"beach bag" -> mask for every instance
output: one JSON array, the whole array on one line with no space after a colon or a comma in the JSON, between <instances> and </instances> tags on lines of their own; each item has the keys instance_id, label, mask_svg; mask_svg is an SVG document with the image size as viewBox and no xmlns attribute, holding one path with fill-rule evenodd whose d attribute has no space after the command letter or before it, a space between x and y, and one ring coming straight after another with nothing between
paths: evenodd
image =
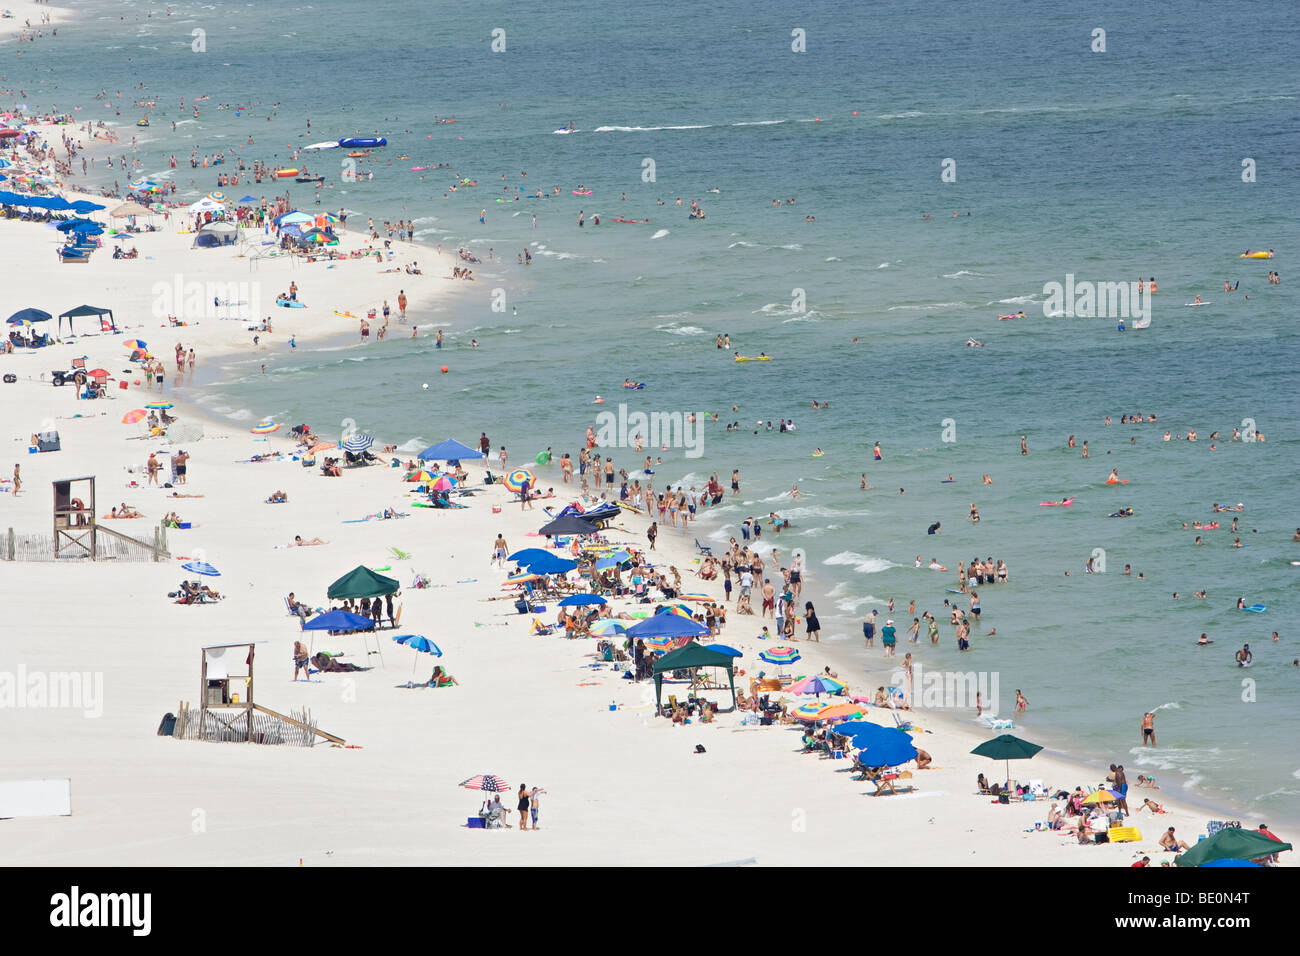
<instances>
[{"instance_id":1,"label":"beach bag","mask_svg":"<svg viewBox=\"0 0 1300 956\"><path fill-rule=\"evenodd\" d=\"M523 614L528 613L529 607L526 601L522 597L514 602L514 605L518 613Z\"/></svg>"}]
</instances>

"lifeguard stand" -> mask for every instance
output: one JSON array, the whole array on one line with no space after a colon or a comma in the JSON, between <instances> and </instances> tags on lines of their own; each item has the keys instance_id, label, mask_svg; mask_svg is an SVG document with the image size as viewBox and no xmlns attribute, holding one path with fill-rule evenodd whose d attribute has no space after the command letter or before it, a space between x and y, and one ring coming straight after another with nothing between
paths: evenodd
<instances>
[{"instance_id":1,"label":"lifeguard stand","mask_svg":"<svg viewBox=\"0 0 1300 956\"><path fill-rule=\"evenodd\" d=\"M255 740L253 721L253 668L255 645L249 643L207 646L201 649L200 734L208 729L210 722L228 731L235 731L239 724L245 725L238 739ZM232 690L232 679L236 689Z\"/></svg>"},{"instance_id":2,"label":"lifeguard stand","mask_svg":"<svg viewBox=\"0 0 1300 956\"><path fill-rule=\"evenodd\" d=\"M89 476L76 478L53 481L54 501L53 505L54 553L56 560L63 551L73 549L77 556L88 556L93 560L97 558L96 535L95 477Z\"/></svg>"}]
</instances>

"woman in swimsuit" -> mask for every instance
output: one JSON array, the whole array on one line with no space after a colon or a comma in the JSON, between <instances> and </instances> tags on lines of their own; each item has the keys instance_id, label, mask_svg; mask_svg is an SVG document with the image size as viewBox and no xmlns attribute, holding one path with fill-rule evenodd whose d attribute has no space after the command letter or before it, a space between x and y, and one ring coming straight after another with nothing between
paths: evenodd
<instances>
[{"instance_id":1,"label":"woman in swimsuit","mask_svg":"<svg viewBox=\"0 0 1300 956\"><path fill-rule=\"evenodd\" d=\"M518 803L517 808L520 815L520 831L527 830L528 813L530 800L526 785L521 783L518 794Z\"/></svg>"}]
</instances>

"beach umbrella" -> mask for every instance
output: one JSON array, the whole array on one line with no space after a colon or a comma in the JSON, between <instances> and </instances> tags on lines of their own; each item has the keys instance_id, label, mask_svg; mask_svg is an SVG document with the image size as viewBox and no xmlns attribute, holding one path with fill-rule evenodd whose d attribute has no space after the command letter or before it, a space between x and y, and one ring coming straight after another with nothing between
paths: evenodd
<instances>
[{"instance_id":1,"label":"beach umbrella","mask_svg":"<svg viewBox=\"0 0 1300 956\"><path fill-rule=\"evenodd\" d=\"M1201 864L1201 867L1259 867L1263 865L1247 860L1227 858L1221 858L1205 863Z\"/></svg>"},{"instance_id":2,"label":"beach umbrella","mask_svg":"<svg viewBox=\"0 0 1300 956\"><path fill-rule=\"evenodd\" d=\"M636 624L627 631L633 638L685 637L689 638L707 635L709 632L706 626L692 620L674 615L654 615Z\"/></svg>"},{"instance_id":3,"label":"beach umbrella","mask_svg":"<svg viewBox=\"0 0 1300 956\"><path fill-rule=\"evenodd\" d=\"M25 327L29 327L33 324L30 320L24 319L11 319L7 320L7 324L15 326Z\"/></svg>"},{"instance_id":4,"label":"beach umbrella","mask_svg":"<svg viewBox=\"0 0 1300 956\"><path fill-rule=\"evenodd\" d=\"M800 652L792 647L783 645L765 649L758 655L760 659L768 663L781 665L794 663L801 659Z\"/></svg>"},{"instance_id":5,"label":"beach umbrella","mask_svg":"<svg viewBox=\"0 0 1300 956\"><path fill-rule=\"evenodd\" d=\"M554 557L553 552L539 548L526 548L515 552L508 557L508 560L513 561L525 566L533 559Z\"/></svg>"},{"instance_id":6,"label":"beach umbrella","mask_svg":"<svg viewBox=\"0 0 1300 956\"><path fill-rule=\"evenodd\" d=\"M417 470L407 474L403 480L410 482L414 482L423 483L435 480L435 476L424 470Z\"/></svg>"},{"instance_id":7,"label":"beach umbrella","mask_svg":"<svg viewBox=\"0 0 1300 956\"><path fill-rule=\"evenodd\" d=\"M867 720L854 720L840 724L836 729L837 733L853 738L861 736L865 738L888 728Z\"/></svg>"},{"instance_id":8,"label":"beach umbrella","mask_svg":"<svg viewBox=\"0 0 1300 956\"><path fill-rule=\"evenodd\" d=\"M527 469L514 469L506 475L503 482L508 490L515 492L521 491L526 480L530 487L535 487L536 483L535 475Z\"/></svg>"},{"instance_id":9,"label":"beach umbrella","mask_svg":"<svg viewBox=\"0 0 1300 956\"><path fill-rule=\"evenodd\" d=\"M327 441L315 443L308 449L308 453L312 454L320 451L336 449L338 447L336 443Z\"/></svg>"},{"instance_id":10,"label":"beach umbrella","mask_svg":"<svg viewBox=\"0 0 1300 956\"><path fill-rule=\"evenodd\" d=\"M42 310L34 308L27 308L14 313L8 320L10 324L19 324L14 320L26 320L31 323L47 321L52 318L51 314Z\"/></svg>"},{"instance_id":11,"label":"beach umbrella","mask_svg":"<svg viewBox=\"0 0 1300 956\"><path fill-rule=\"evenodd\" d=\"M147 417L147 412L143 409L137 409L127 412L122 419L122 423L127 424L135 424Z\"/></svg>"},{"instance_id":12,"label":"beach umbrella","mask_svg":"<svg viewBox=\"0 0 1300 956\"><path fill-rule=\"evenodd\" d=\"M428 653L436 657L442 657L442 653L436 644L422 635L410 634L405 634L393 637L394 642L408 646L420 653ZM413 660L412 672L414 673L419 660L418 655Z\"/></svg>"},{"instance_id":13,"label":"beach umbrella","mask_svg":"<svg viewBox=\"0 0 1300 956\"><path fill-rule=\"evenodd\" d=\"M578 593L566 597L557 604L561 607L599 605L604 605L608 603L606 599L598 595L587 593Z\"/></svg>"},{"instance_id":14,"label":"beach umbrella","mask_svg":"<svg viewBox=\"0 0 1300 956\"><path fill-rule=\"evenodd\" d=\"M332 610L323 613L303 624L303 630L349 631L370 630L374 628L374 621L370 618L342 610Z\"/></svg>"},{"instance_id":15,"label":"beach umbrella","mask_svg":"<svg viewBox=\"0 0 1300 956\"><path fill-rule=\"evenodd\" d=\"M537 574L530 571L525 571L510 576L506 579L505 584L512 584L532 582L542 579L542 575Z\"/></svg>"},{"instance_id":16,"label":"beach umbrella","mask_svg":"<svg viewBox=\"0 0 1300 956\"><path fill-rule=\"evenodd\" d=\"M192 561L182 564L182 568L193 573L206 576L220 576L220 572L213 566L209 563L201 561Z\"/></svg>"},{"instance_id":17,"label":"beach umbrella","mask_svg":"<svg viewBox=\"0 0 1300 956\"><path fill-rule=\"evenodd\" d=\"M1086 805L1095 805L1101 803L1107 803L1114 802L1121 796L1116 792L1102 789L1090 793L1082 802Z\"/></svg>"},{"instance_id":18,"label":"beach umbrella","mask_svg":"<svg viewBox=\"0 0 1300 956\"><path fill-rule=\"evenodd\" d=\"M677 643L679 638L666 637L652 637L642 639L644 644L649 648L657 652L666 652L674 647Z\"/></svg>"},{"instance_id":19,"label":"beach umbrella","mask_svg":"<svg viewBox=\"0 0 1300 956\"><path fill-rule=\"evenodd\" d=\"M1220 859L1257 860L1292 848L1292 844L1276 841L1259 831L1243 829L1239 827L1225 827L1206 839L1199 842L1176 858L1175 865L1186 867L1199 867Z\"/></svg>"},{"instance_id":20,"label":"beach umbrella","mask_svg":"<svg viewBox=\"0 0 1300 956\"><path fill-rule=\"evenodd\" d=\"M566 515L555 519L539 529L539 534L546 536L563 535L588 535L597 533L600 529L589 521L576 516Z\"/></svg>"},{"instance_id":21,"label":"beach umbrella","mask_svg":"<svg viewBox=\"0 0 1300 956\"><path fill-rule=\"evenodd\" d=\"M860 753L859 760L864 766L879 767L891 767L900 765L916 758L919 753L908 737L900 731L894 731L900 737L883 737Z\"/></svg>"},{"instance_id":22,"label":"beach umbrella","mask_svg":"<svg viewBox=\"0 0 1300 956\"><path fill-rule=\"evenodd\" d=\"M683 605L668 605L657 610L655 614L674 614L681 617L689 618L693 618L693 614L691 609Z\"/></svg>"},{"instance_id":23,"label":"beach umbrella","mask_svg":"<svg viewBox=\"0 0 1300 956\"><path fill-rule=\"evenodd\" d=\"M374 437L363 434L355 434L346 438L341 442L340 447L346 451L356 454L363 452L370 448L374 442Z\"/></svg>"},{"instance_id":24,"label":"beach umbrella","mask_svg":"<svg viewBox=\"0 0 1300 956\"><path fill-rule=\"evenodd\" d=\"M216 203L223 204L227 202L227 196L222 191L213 191L208 194L206 198Z\"/></svg>"},{"instance_id":25,"label":"beach umbrella","mask_svg":"<svg viewBox=\"0 0 1300 956\"><path fill-rule=\"evenodd\" d=\"M243 197L239 200L240 203L257 202L258 200L257 198L250 195Z\"/></svg>"},{"instance_id":26,"label":"beach umbrella","mask_svg":"<svg viewBox=\"0 0 1300 956\"><path fill-rule=\"evenodd\" d=\"M1007 774L1006 778L1009 782L1009 759L1030 759L1042 749L1041 745L1034 744L1009 734L1004 734L982 743L972 750L972 754L984 756L993 759L1003 759L1007 762L1006 766Z\"/></svg>"},{"instance_id":27,"label":"beach umbrella","mask_svg":"<svg viewBox=\"0 0 1300 956\"><path fill-rule=\"evenodd\" d=\"M156 401L152 402L146 403L145 408L155 410L165 410L173 407L173 403L168 401ZM91 374L95 374L93 371Z\"/></svg>"},{"instance_id":28,"label":"beach umbrella","mask_svg":"<svg viewBox=\"0 0 1300 956\"><path fill-rule=\"evenodd\" d=\"M520 563L531 572L544 575L557 574L564 574L576 568L578 562L544 551L544 556L531 558Z\"/></svg>"},{"instance_id":29,"label":"beach umbrella","mask_svg":"<svg viewBox=\"0 0 1300 956\"><path fill-rule=\"evenodd\" d=\"M427 461L443 461L480 459L484 457L482 453L453 439L449 439L434 445L430 446L419 453L418 458Z\"/></svg>"},{"instance_id":30,"label":"beach umbrella","mask_svg":"<svg viewBox=\"0 0 1300 956\"><path fill-rule=\"evenodd\" d=\"M826 703L821 713L822 719L841 720L847 718L862 718L865 708L861 705L850 702L841 703Z\"/></svg>"},{"instance_id":31,"label":"beach umbrella","mask_svg":"<svg viewBox=\"0 0 1300 956\"><path fill-rule=\"evenodd\" d=\"M714 643L709 645L710 650L722 653L737 658L742 657L744 653L733 647Z\"/></svg>"},{"instance_id":32,"label":"beach umbrella","mask_svg":"<svg viewBox=\"0 0 1300 956\"><path fill-rule=\"evenodd\" d=\"M280 226L295 225L314 222L313 217L301 212L294 210L280 217L275 221Z\"/></svg>"},{"instance_id":33,"label":"beach umbrella","mask_svg":"<svg viewBox=\"0 0 1300 956\"><path fill-rule=\"evenodd\" d=\"M327 590L327 596L332 599L365 598L380 597L395 593L400 590L400 582L363 566L358 566L332 583Z\"/></svg>"},{"instance_id":34,"label":"beach umbrella","mask_svg":"<svg viewBox=\"0 0 1300 956\"><path fill-rule=\"evenodd\" d=\"M137 338L133 338L122 343L124 347L129 351L136 350L147 350L147 342Z\"/></svg>"},{"instance_id":35,"label":"beach umbrella","mask_svg":"<svg viewBox=\"0 0 1300 956\"><path fill-rule=\"evenodd\" d=\"M830 694L837 694L846 686L838 681L822 675L815 675L796 682L788 690L796 695L809 694L819 695L823 693Z\"/></svg>"},{"instance_id":36,"label":"beach umbrella","mask_svg":"<svg viewBox=\"0 0 1300 956\"><path fill-rule=\"evenodd\" d=\"M445 491L453 489L458 483L457 479L450 475L444 474L437 477L432 484L432 490L437 491Z\"/></svg>"},{"instance_id":37,"label":"beach umbrella","mask_svg":"<svg viewBox=\"0 0 1300 956\"><path fill-rule=\"evenodd\" d=\"M589 628L591 634L602 637L625 634L627 630L626 624L616 619L606 618L592 623Z\"/></svg>"},{"instance_id":38,"label":"beach umbrella","mask_svg":"<svg viewBox=\"0 0 1300 956\"><path fill-rule=\"evenodd\" d=\"M281 427L279 423L264 421L250 429L250 432L254 434L267 434L275 432Z\"/></svg>"},{"instance_id":39,"label":"beach umbrella","mask_svg":"<svg viewBox=\"0 0 1300 956\"><path fill-rule=\"evenodd\" d=\"M112 377L106 369L101 368L97 368L89 371L87 375L92 378L110 378Z\"/></svg>"},{"instance_id":40,"label":"beach umbrella","mask_svg":"<svg viewBox=\"0 0 1300 956\"><path fill-rule=\"evenodd\" d=\"M879 725L861 721L853 721L842 724L836 728L836 732L850 737L854 747L874 755L877 748L897 744L911 745L913 740L910 735L898 728ZM868 729L864 728L855 733L850 733L848 728L857 726L865 722ZM872 765L885 766L890 764L881 763Z\"/></svg>"},{"instance_id":41,"label":"beach umbrella","mask_svg":"<svg viewBox=\"0 0 1300 956\"><path fill-rule=\"evenodd\" d=\"M458 785L463 788L492 792L509 792L512 788L504 779L498 776L489 774L479 774Z\"/></svg>"},{"instance_id":42,"label":"beach umbrella","mask_svg":"<svg viewBox=\"0 0 1300 956\"><path fill-rule=\"evenodd\" d=\"M791 715L800 720L809 721L819 720L821 711L825 709L824 703L815 702L807 702L796 707L790 711Z\"/></svg>"},{"instance_id":43,"label":"beach umbrella","mask_svg":"<svg viewBox=\"0 0 1300 956\"><path fill-rule=\"evenodd\" d=\"M701 602L709 602L715 599L708 594L697 592L681 594L678 596L679 600Z\"/></svg>"}]
</instances>

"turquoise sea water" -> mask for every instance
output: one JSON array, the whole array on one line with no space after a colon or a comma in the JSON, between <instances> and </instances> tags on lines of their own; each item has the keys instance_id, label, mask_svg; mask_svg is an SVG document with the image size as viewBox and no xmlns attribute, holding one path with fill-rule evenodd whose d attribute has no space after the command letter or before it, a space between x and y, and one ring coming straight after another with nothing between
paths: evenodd
<instances>
[{"instance_id":1,"label":"turquoise sea water","mask_svg":"<svg viewBox=\"0 0 1300 956\"><path fill-rule=\"evenodd\" d=\"M447 348L395 337L363 349L301 349L261 377L254 364L226 366L202 399L217 414L268 415L328 428L347 416L384 439L413 444L486 431L521 464L546 445L576 454L597 393L641 411L719 411L696 460L672 449L654 480L696 484L739 467L745 493L700 521L697 536L725 542L745 516L780 511L794 530L765 541L806 550L824 637L883 677L877 650L861 657L860 614L894 596L902 625L908 599L940 616L954 576L913 569L915 555L954 567L975 554L1007 560L1013 583L986 589L972 653L959 656L945 622L940 646L915 651L925 668L998 671L1004 711L1019 686L1032 703L1020 732L1048 745L1187 785L1187 794L1300 821L1300 750L1295 743L1298 561L1295 277L1299 87L1291 61L1299 37L1285 6L1257 5L1224 36L1227 4L1192 3L1133 11L1123 4L1082 4L1057 13L1019 4L872 5L869 11L758 2L678 8L555 3L524 9L479 5L452 13L384 0L359 7L334 1L292 6L225 3L160 5L87 2L82 20L7 62L8 85L25 87L32 106L79 106L140 131L144 172L163 176L174 153L189 184L188 154L242 146L247 157L288 162L288 147L351 134L389 136L367 183L333 183L322 202L360 218L414 217L422 241L498 254L445 310L415 318L445 327ZM1045 282L1159 280L1150 329L1117 333L1113 319L1044 316ZM91 98L101 87L133 100L140 81L159 99L146 132ZM1211 502L1244 502L1240 551L1228 531L1182 532L1181 521L1208 520ZM1138 752L1140 715L1158 706L1159 751ZM743 353L777 356L770 364L737 364L712 344L720 331ZM1209 442L1249 419L1269 438L1265 443ZM520 187L562 190L552 199L496 203ZM753 423L787 417L799 424L794 434L753 433ZM1248 640L1257 654L1249 673L1232 667L1231 652ZM1270 607L1264 616L1232 611L1237 597ZM1140 410L1160 422L1125 428L1119 416ZM1100 547L1107 570L1086 577L1083 563ZM453 172L480 182L443 198ZM1238 259L1243 249L1275 248L1271 262ZM195 198L232 164L196 176ZM206 95L198 122L175 105ZM1064 447L1069 434L1090 444L1090 460ZM207 30L207 53L191 52L192 29ZM792 29L807 31L807 53L791 53ZM1106 29L1106 53L1089 51L1095 27ZM626 449L613 457L631 471L644 457ZM491 53L492 29L506 30L506 52ZM689 200L700 199L708 219L688 221ZM1240 178L1245 157L1256 160L1257 182ZM1159 441L1194 427L1200 442ZM506 312L491 311L494 288L505 289ZM999 323L995 316L1024 308L1026 320ZM1074 493L1072 509L1038 507ZM1111 467L1133 483L1104 486ZM940 180L951 157L957 181ZM963 520L972 501L984 520ZM1135 518L1104 517L1128 505ZM309 158L315 172L338 160ZM802 498L781 497L797 479ZM625 394L625 377L648 386ZM533 266L513 261L527 245Z\"/></svg>"}]
</instances>

